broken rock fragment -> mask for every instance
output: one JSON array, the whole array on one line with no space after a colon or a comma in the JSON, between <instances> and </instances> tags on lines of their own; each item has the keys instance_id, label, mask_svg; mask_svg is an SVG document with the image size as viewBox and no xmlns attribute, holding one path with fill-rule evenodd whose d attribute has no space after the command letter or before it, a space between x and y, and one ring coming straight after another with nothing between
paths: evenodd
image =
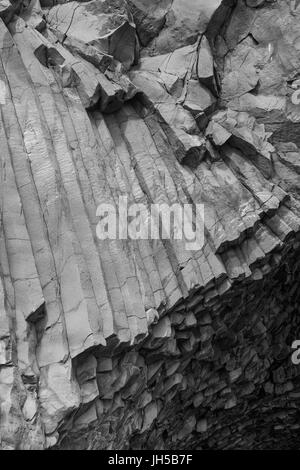
<instances>
[{"instance_id":1,"label":"broken rock fragment","mask_svg":"<svg viewBox=\"0 0 300 470\"><path fill-rule=\"evenodd\" d=\"M255 118L244 112L236 112L229 110L227 111L220 111L213 116L206 130L206 135L211 137L213 141L216 145L221 146L228 141L245 153L251 158L252 156L257 164L264 173L268 174L272 170L271 159L271 155L275 150L273 146L268 140L271 134L265 131L265 126L256 122Z\"/></svg>"},{"instance_id":2,"label":"broken rock fragment","mask_svg":"<svg viewBox=\"0 0 300 470\"><path fill-rule=\"evenodd\" d=\"M167 14L173 0L154 0L150 3L146 0L128 0L129 7L133 15L134 21L136 25L138 36L142 46L147 46L148 43L159 34L165 23Z\"/></svg>"},{"instance_id":3,"label":"broken rock fragment","mask_svg":"<svg viewBox=\"0 0 300 470\"><path fill-rule=\"evenodd\" d=\"M210 114L214 109L217 100L210 90L200 83L195 71L197 60L197 49L198 43L178 49L172 53L142 59L139 66L130 73L130 77L134 85L145 95L148 105L154 107L160 117L167 136L174 146L176 155L180 162L187 162L191 159L199 162L203 155L205 147L205 141L199 130L196 120Z\"/></svg>"},{"instance_id":4,"label":"broken rock fragment","mask_svg":"<svg viewBox=\"0 0 300 470\"><path fill-rule=\"evenodd\" d=\"M174 51L180 47L194 43L199 34L204 33L214 14L221 5L222 0L212 0L208 2L205 0L174 0L167 9L164 26L159 35L152 40L142 54L156 55Z\"/></svg>"},{"instance_id":5,"label":"broken rock fragment","mask_svg":"<svg viewBox=\"0 0 300 470\"><path fill-rule=\"evenodd\" d=\"M15 14L20 12L22 8L23 0L1 0L0 5L0 18L3 20L5 24L8 24L12 19Z\"/></svg>"},{"instance_id":6,"label":"broken rock fragment","mask_svg":"<svg viewBox=\"0 0 300 470\"><path fill-rule=\"evenodd\" d=\"M131 14L127 7L126 2L122 0L118 0L112 4L104 0L99 1L91 1L86 3L72 2L56 5L50 9L47 15L47 23L50 28L63 43L67 38L70 43L80 41L84 43L88 46L92 46L101 52L109 54L122 63L127 67L130 67L136 59L136 31Z\"/></svg>"}]
</instances>

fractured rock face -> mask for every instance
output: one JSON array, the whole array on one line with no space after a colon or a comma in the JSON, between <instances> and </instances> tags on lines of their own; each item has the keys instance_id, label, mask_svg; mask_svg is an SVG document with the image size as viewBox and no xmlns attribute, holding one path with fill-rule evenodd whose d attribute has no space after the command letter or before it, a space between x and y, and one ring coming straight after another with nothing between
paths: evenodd
<instances>
[{"instance_id":1,"label":"fractured rock face","mask_svg":"<svg viewBox=\"0 0 300 470\"><path fill-rule=\"evenodd\" d=\"M299 370L291 360L293 341L299 339L300 225L300 104L298 99L300 58L299 33L300 5L293 1L193 0L60 2L32 0L28 2L0 2L0 215L0 449L258 449L299 447ZM203 242L189 249L188 240L169 236L131 236L133 227L130 223L125 237L100 237L101 204L117 214L121 204L139 204L143 227L152 217L151 206L163 204L166 209L173 205L203 208L199 233L203 231Z\"/></svg>"},{"instance_id":2,"label":"fractured rock face","mask_svg":"<svg viewBox=\"0 0 300 470\"><path fill-rule=\"evenodd\" d=\"M206 130L206 134L211 137L214 144L218 146L223 146L226 142L230 142L232 146L241 149L250 159L251 157L262 172L270 176L272 169L271 156L275 149L268 140L272 133L266 133L264 124L258 124L253 116L251 116L244 112L239 113L231 110L224 112L220 111L213 116Z\"/></svg>"},{"instance_id":3,"label":"fractured rock face","mask_svg":"<svg viewBox=\"0 0 300 470\"><path fill-rule=\"evenodd\" d=\"M136 25L138 36L142 46L146 46L151 40L158 36L166 21L166 17L172 3L172 0L155 0L150 3L146 0L128 0L129 7L133 15L134 21Z\"/></svg>"},{"instance_id":4,"label":"fractured rock face","mask_svg":"<svg viewBox=\"0 0 300 470\"><path fill-rule=\"evenodd\" d=\"M144 54L156 55L174 51L179 47L188 45L194 43L197 39L199 35L204 33L215 12L221 4L222 0L175 0L166 5L165 22L160 32L145 49Z\"/></svg>"},{"instance_id":5,"label":"fractured rock face","mask_svg":"<svg viewBox=\"0 0 300 470\"><path fill-rule=\"evenodd\" d=\"M22 0L12 0L14 1L6 0L1 0L0 5L0 18L7 24L9 23L15 14L20 12L22 8Z\"/></svg>"},{"instance_id":6,"label":"fractured rock face","mask_svg":"<svg viewBox=\"0 0 300 470\"><path fill-rule=\"evenodd\" d=\"M198 59L204 46L197 41L194 45L182 47L171 53L142 59L139 64L130 74L131 80L142 93L150 104L155 109L161 120L166 134L175 149L175 154L180 162L200 161L206 148L199 124L206 121L210 113L214 110L217 100L211 90L201 83L198 75L197 64ZM213 64L211 60L211 70L213 75Z\"/></svg>"},{"instance_id":7,"label":"fractured rock face","mask_svg":"<svg viewBox=\"0 0 300 470\"><path fill-rule=\"evenodd\" d=\"M74 42L79 41L113 57L128 67L133 64L136 58L136 39L135 26L125 1L121 0L114 1L113 3L106 0L92 1L85 3L73 2L60 4L55 6L50 9L47 15L47 22L50 28L63 42L67 41L68 45L72 50Z\"/></svg>"}]
</instances>

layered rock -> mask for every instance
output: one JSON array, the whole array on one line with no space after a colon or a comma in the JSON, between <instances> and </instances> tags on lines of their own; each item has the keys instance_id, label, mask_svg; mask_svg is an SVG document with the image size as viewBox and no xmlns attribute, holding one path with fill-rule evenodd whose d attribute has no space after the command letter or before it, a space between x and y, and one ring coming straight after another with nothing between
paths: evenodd
<instances>
[{"instance_id":1,"label":"layered rock","mask_svg":"<svg viewBox=\"0 0 300 470\"><path fill-rule=\"evenodd\" d=\"M139 0L104 2L32 2L27 6L1 4L0 17L1 205L0 266L0 447L4 449L84 448L89 449L123 449L294 448L298 446L299 368L291 363L292 344L299 333L300 172L299 105L295 104L300 56L299 9L295 2L203 1L146 2ZM100 203L118 209L120 199L145 205L148 218L151 204L204 205L204 245L191 251L181 239L99 239L97 209Z\"/></svg>"}]
</instances>

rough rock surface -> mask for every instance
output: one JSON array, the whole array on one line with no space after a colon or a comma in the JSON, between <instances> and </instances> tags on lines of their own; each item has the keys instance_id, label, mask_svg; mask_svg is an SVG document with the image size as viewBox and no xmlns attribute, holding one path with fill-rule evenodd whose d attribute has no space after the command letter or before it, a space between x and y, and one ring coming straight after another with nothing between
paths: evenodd
<instances>
[{"instance_id":1,"label":"rough rock surface","mask_svg":"<svg viewBox=\"0 0 300 470\"><path fill-rule=\"evenodd\" d=\"M87 2L2 0L0 4L0 374L0 449L238 449L299 448L300 371L291 361L291 345L300 335L300 95L300 3L292 0L271 1L233 0L94 0ZM101 202L117 206L120 196L126 196L129 203L204 204L205 244L199 251L188 251L184 243L177 240L101 240L96 237L97 207Z\"/></svg>"}]
</instances>

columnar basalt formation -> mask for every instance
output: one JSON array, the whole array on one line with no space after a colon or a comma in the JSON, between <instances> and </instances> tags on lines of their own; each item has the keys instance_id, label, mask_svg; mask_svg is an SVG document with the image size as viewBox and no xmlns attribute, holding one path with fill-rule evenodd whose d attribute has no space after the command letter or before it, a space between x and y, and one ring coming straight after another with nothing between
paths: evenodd
<instances>
[{"instance_id":1,"label":"columnar basalt formation","mask_svg":"<svg viewBox=\"0 0 300 470\"><path fill-rule=\"evenodd\" d=\"M300 3L293 0L154 0L93 0L88 2L0 0L0 173L1 177L0 266L0 449L240 449L299 448L300 372L291 360L293 340L300 339L300 91ZM97 206L108 203L117 209L121 197L129 203L143 204L149 213L151 204L204 205L204 245L190 252L182 239L100 239L97 235Z\"/></svg>"}]
</instances>

